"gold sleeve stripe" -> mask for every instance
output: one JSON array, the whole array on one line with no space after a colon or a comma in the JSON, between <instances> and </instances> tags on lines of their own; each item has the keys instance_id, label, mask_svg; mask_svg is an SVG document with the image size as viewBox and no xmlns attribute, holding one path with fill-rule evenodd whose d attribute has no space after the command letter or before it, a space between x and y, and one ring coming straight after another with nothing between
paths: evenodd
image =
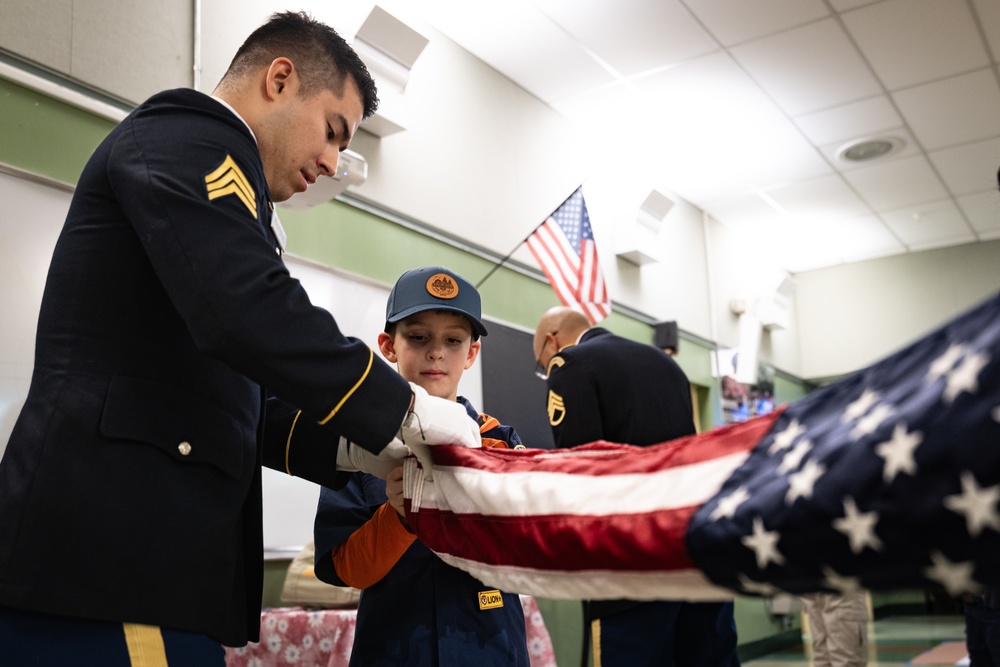
<instances>
[{"instance_id":1,"label":"gold sleeve stripe","mask_svg":"<svg viewBox=\"0 0 1000 667\"><path fill-rule=\"evenodd\" d=\"M370 372L373 361L373 351L369 347L369 357L368 364L364 372L358 381L325 418L319 422L321 425L325 425L339 410L343 405L365 380Z\"/></svg>"},{"instance_id":2,"label":"gold sleeve stripe","mask_svg":"<svg viewBox=\"0 0 1000 667\"><path fill-rule=\"evenodd\" d=\"M219 167L205 177L208 198L210 201L231 194L236 195L248 209L253 216L257 218L254 190L245 176L231 156L228 155Z\"/></svg>"},{"instance_id":3,"label":"gold sleeve stripe","mask_svg":"<svg viewBox=\"0 0 1000 667\"><path fill-rule=\"evenodd\" d=\"M130 623L122 623L131 667L169 667L165 652L165 648L160 627Z\"/></svg>"},{"instance_id":4,"label":"gold sleeve stripe","mask_svg":"<svg viewBox=\"0 0 1000 667\"><path fill-rule=\"evenodd\" d=\"M245 194L234 184L231 183L219 191L209 192L209 200L213 200L220 197L230 194L235 194L248 209L255 218L257 217L257 213L251 201L247 199Z\"/></svg>"},{"instance_id":5,"label":"gold sleeve stripe","mask_svg":"<svg viewBox=\"0 0 1000 667\"><path fill-rule=\"evenodd\" d=\"M248 180L230 155L228 155L221 165L208 175L205 178L209 191L217 189L230 182L235 183L250 199L254 199L254 191Z\"/></svg>"},{"instance_id":6,"label":"gold sleeve stripe","mask_svg":"<svg viewBox=\"0 0 1000 667\"><path fill-rule=\"evenodd\" d=\"M285 468L287 474L292 475L289 465L290 449L293 433L298 420L301 415L301 409L296 414L289 431L286 443L285 460Z\"/></svg>"}]
</instances>

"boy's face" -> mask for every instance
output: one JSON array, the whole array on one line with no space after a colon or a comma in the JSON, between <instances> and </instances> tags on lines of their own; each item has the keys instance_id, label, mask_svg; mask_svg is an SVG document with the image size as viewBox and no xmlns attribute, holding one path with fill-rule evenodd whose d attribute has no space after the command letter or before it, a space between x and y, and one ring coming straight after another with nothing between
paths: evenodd
<instances>
[{"instance_id":1,"label":"boy's face","mask_svg":"<svg viewBox=\"0 0 1000 667\"><path fill-rule=\"evenodd\" d=\"M478 355L481 342L473 341L472 326L468 319L458 313L431 310L421 312L406 318L397 324L394 337L384 332L379 335L379 348L388 361L396 364L403 378L420 386L433 396L452 400L456 400L459 381L464 371L472 366Z\"/></svg>"}]
</instances>

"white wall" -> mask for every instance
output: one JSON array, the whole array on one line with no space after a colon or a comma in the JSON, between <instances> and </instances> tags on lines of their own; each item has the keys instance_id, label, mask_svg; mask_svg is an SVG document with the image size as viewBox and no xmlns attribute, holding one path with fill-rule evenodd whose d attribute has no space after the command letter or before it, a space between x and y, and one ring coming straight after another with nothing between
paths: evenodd
<instances>
[{"instance_id":1,"label":"white wall","mask_svg":"<svg viewBox=\"0 0 1000 667\"><path fill-rule=\"evenodd\" d=\"M927 333L954 316L996 293L1000 287L1000 241L982 243L902 255L844 266L796 274L798 316L804 376L814 378L834 376L864 367Z\"/></svg>"}]
</instances>

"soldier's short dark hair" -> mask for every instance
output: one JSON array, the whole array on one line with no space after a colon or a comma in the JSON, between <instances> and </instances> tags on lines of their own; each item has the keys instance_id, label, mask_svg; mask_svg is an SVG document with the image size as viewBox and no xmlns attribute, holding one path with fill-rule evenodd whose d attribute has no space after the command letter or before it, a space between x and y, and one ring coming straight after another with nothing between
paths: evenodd
<instances>
[{"instance_id":1,"label":"soldier's short dark hair","mask_svg":"<svg viewBox=\"0 0 1000 667\"><path fill-rule=\"evenodd\" d=\"M346 77L351 77L356 83L361 94L363 106L363 118L368 118L376 112L379 102L375 83L365 64L353 49L334 29L303 12L288 12L274 13L267 22L252 32L236 53L223 79L238 78L249 74L259 68L268 66L277 57L287 57L294 63L302 85L301 94L307 97L328 89L339 97L343 96Z\"/></svg>"}]
</instances>

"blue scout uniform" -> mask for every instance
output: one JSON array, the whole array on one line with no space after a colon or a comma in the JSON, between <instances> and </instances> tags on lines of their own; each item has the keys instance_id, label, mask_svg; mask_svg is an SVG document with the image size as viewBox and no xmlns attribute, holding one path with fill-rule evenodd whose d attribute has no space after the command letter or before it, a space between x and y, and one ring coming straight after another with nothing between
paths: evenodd
<instances>
[{"instance_id":1,"label":"blue scout uniform","mask_svg":"<svg viewBox=\"0 0 1000 667\"><path fill-rule=\"evenodd\" d=\"M273 207L255 139L246 124L221 102L189 89L158 94L138 107L106 137L84 168L52 260L39 315L33 381L0 465L0 606L16 611L152 625L207 634L228 645L240 645L258 638L263 577L261 463L326 484L334 484L338 433L374 452L381 450L400 426L384 415L405 415L412 391L406 382L360 341L343 336L329 313L313 306L298 281L291 278L280 256L280 226L272 222ZM270 391L303 409L265 415L265 398ZM299 447L291 427L326 431Z\"/></svg>"},{"instance_id":2,"label":"blue scout uniform","mask_svg":"<svg viewBox=\"0 0 1000 667\"><path fill-rule=\"evenodd\" d=\"M675 361L657 348L614 335L601 327L585 331L577 344L563 348L549 361L547 411L557 447L568 448L600 440L646 446L695 433L689 380ZM585 622L599 620L600 661L603 667L635 667L672 664L711 667L739 665L736 649L736 633L732 603L689 603L673 601L636 602L624 600L584 602Z\"/></svg>"},{"instance_id":3,"label":"blue scout uniform","mask_svg":"<svg viewBox=\"0 0 1000 667\"><path fill-rule=\"evenodd\" d=\"M446 564L416 539L384 578L361 592L351 665L364 666L422 667L463 665L490 666L529 666L525 624L519 595L494 591L463 571ZM316 558L315 571L318 578L334 585L345 585L336 572L331 554L333 548L343 543L386 503L385 482L372 475L356 472L345 488L339 491L322 489L315 524ZM491 438L504 441L512 449L522 442L512 427L495 424L496 420L477 413L466 399L459 397L472 418L480 424L484 443ZM495 606L497 593L502 600L502 606ZM484 594L487 599L484 610L480 603Z\"/></svg>"}]
</instances>

